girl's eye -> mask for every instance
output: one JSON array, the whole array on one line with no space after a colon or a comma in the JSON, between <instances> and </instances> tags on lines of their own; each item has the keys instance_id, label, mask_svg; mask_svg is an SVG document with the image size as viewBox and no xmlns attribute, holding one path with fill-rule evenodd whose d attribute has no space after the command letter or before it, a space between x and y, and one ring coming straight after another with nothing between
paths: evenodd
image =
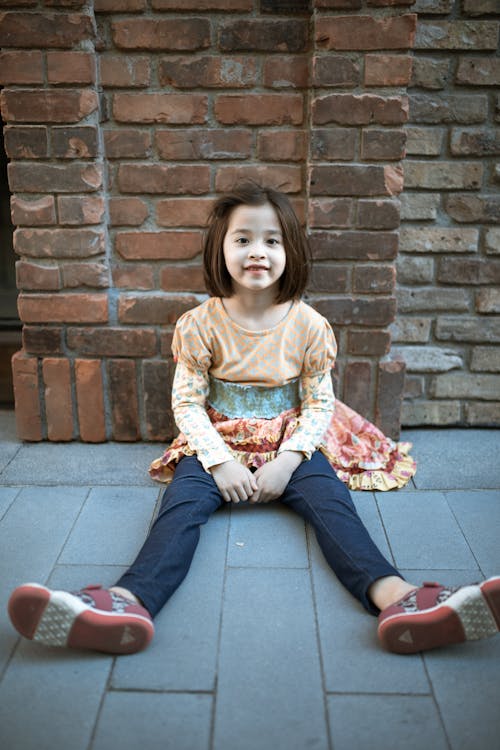
<instances>
[{"instance_id":1,"label":"girl's eye","mask_svg":"<svg viewBox=\"0 0 500 750\"><path fill-rule=\"evenodd\" d=\"M276 245L280 243L279 242L278 240L274 238L270 238L269 240L268 238L268 244L272 245Z\"/></svg>"},{"instance_id":2,"label":"girl's eye","mask_svg":"<svg viewBox=\"0 0 500 750\"><path fill-rule=\"evenodd\" d=\"M248 239L244 237L241 237L236 239L236 244L240 244L243 245L248 243Z\"/></svg>"}]
</instances>

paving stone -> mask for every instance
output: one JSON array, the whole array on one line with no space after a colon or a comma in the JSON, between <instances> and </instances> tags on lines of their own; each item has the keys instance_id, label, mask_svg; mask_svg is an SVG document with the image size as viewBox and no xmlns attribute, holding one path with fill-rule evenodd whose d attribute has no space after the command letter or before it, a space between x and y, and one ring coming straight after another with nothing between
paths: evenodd
<instances>
[{"instance_id":1,"label":"paving stone","mask_svg":"<svg viewBox=\"0 0 500 750\"><path fill-rule=\"evenodd\" d=\"M144 748L148 750L208 750L210 745L210 734L212 703L212 696L191 694L158 694L126 692L111 692L106 695L93 744L92 750L133 750Z\"/></svg>"},{"instance_id":2,"label":"paving stone","mask_svg":"<svg viewBox=\"0 0 500 750\"><path fill-rule=\"evenodd\" d=\"M229 521L229 509L225 507L216 513L201 530L201 537L194 559L187 577L155 620L155 637L147 650L131 657L117 660L112 677L112 688L189 691L198 690L213 690L215 685L217 652Z\"/></svg>"},{"instance_id":3,"label":"paving stone","mask_svg":"<svg viewBox=\"0 0 500 750\"><path fill-rule=\"evenodd\" d=\"M19 487L14 488L10 487L0 487L0 519L4 516L7 511L20 491Z\"/></svg>"},{"instance_id":4,"label":"paving stone","mask_svg":"<svg viewBox=\"0 0 500 750\"><path fill-rule=\"evenodd\" d=\"M385 557L394 565L393 558L381 520L374 493L359 491L352 493L353 500L359 515L373 540Z\"/></svg>"},{"instance_id":5,"label":"paving stone","mask_svg":"<svg viewBox=\"0 0 500 750\"><path fill-rule=\"evenodd\" d=\"M328 706L333 747L337 750L387 750L401 748L408 750L447 750L448 746L438 712L432 697L425 696L359 695L329 695Z\"/></svg>"},{"instance_id":6,"label":"paving stone","mask_svg":"<svg viewBox=\"0 0 500 750\"><path fill-rule=\"evenodd\" d=\"M494 570L496 575L500 575L500 545L499 541L500 519L500 490L492 490L472 491L464 491L446 492L445 496L481 568L486 576L492 575Z\"/></svg>"},{"instance_id":7,"label":"paving stone","mask_svg":"<svg viewBox=\"0 0 500 750\"><path fill-rule=\"evenodd\" d=\"M328 748L326 722L309 573L303 569L228 569L225 594L219 664L214 746L218 750L254 750L258 748L289 750L311 747L321 750Z\"/></svg>"},{"instance_id":8,"label":"paving stone","mask_svg":"<svg viewBox=\"0 0 500 750\"><path fill-rule=\"evenodd\" d=\"M346 692L428 694L431 690L419 655L403 657L384 651L378 641L376 632L377 620L362 607L341 584L327 565L317 544L310 535L315 601L318 621L326 691L340 693Z\"/></svg>"},{"instance_id":9,"label":"paving stone","mask_svg":"<svg viewBox=\"0 0 500 750\"><path fill-rule=\"evenodd\" d=\"M127 565L131 563L145 540L158 495L158 488L154 487L149 488L129 486L125 487L98 487L92 489L79 517L61 554L59 562L65 564L82 564L82 563Z\"/></svg>"},{"instance_id":10,"label":"paving stone","mask_svg":"<svg viewBox=\"0 0 500 750\"><path fill-rule=\"evenodd\" d=\"M61 590L76 591L86 586L101 584L105 589L115 584L118 579L126 570L126 566L82 564L84 565L56 565L53 570L47 582L47 586L53 589Z\"/></svg>"},{"instance_id":11,"label":"paving stone","mask_svg":"<svg viewBox=\"0 0 500 750\"><path fill-rule=\"evenodd\" d=\"M232 506L228 556L228 566L307 568L309 564L307 551L304 521L292 511L277 504L245 505Z\"/></svg>"},{"instance_id":12,"label":"paving stone","mask_svg":"<svg viewBox=\"0 0 500 750\"><path fill-rule=\"evenodd\" d=\"M453 568L474 569L478 566L442 492L429 491L407 492L403 490L396 493L376 493L377 499L384 524L395 559L396 567L409 569L416 568Z\"/></svg>"},{"instance_id":13,"label":"paving stone","mask_svg":"<svg viewBox=\"0 0 500 750\"><path fill-rule=\"evenodd\" d=\"M17 437L16 426L15 413L13 409L0 409L0 440L2 444L9 443L16 443L19 447L21 443Z\"/></svg>"}]
</instances>

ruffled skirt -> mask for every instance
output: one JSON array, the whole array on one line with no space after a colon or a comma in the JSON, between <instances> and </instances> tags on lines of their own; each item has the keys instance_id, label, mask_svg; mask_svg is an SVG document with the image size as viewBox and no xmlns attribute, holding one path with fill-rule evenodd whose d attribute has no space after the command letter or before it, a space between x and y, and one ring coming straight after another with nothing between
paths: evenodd
<instances>
[{"instance_id":1,"label":"ruffled skirt","mask_svg":"<svg viewBox=\"0 0 500 750\"><path fill-rule=\"evenodd\" d=\"M374 425L337 399L333 416L319 448L327 458L339 478L352 490L372 490L383 491L405 486L416 472L416 463L409 454L411 443L394 441L386 436ZM300 409L296 407L288 410L271 419L253 418L229 418L209 406L207 413L213 425L228 447L234 458L249 468L257 468L276 457L280 445L292 435L297 426ZM176 464L184 456L193 454L182 432L171 444L161 457L153 461L149 470L151 477L160 482L168 482L172 479Z\"/></svg>"}]
</instances>

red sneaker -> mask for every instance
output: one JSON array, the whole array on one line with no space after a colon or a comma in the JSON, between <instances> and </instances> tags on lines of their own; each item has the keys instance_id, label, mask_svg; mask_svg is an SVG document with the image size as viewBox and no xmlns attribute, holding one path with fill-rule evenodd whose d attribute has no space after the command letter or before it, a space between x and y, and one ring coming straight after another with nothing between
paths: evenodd
<instances>
[{"instance_id":1,"label":"red sneaker","mask_svg":"<svg viewBox=\"0 0 500 750\"><path fill-rule=\"evenodd\" d=\"M94 650L118 654L130 654L141 650L147 646L154 634L154 627L151 617L145 608L113 592L97 586L89 586L79 592L53 591L41 585L29 583L17 587L10 596L8 607L9 615L16 630L25 637L46 645Z\"/></svg>"},{"instance_id":2,"label":"red sneaker","mask_svg":"<svg viewBox=\"0 0 500 750\"><path fill-rule=\"evenodd\" d=\"M500 630L500 577L493 577L481 583L454 588L447 588L436 583L427 583L411 592L398 602L384 609L379 615L378 636L385 649L395 653L408 654L471 640L476 640L492 636Z\"/></svg>"}]
</instances>

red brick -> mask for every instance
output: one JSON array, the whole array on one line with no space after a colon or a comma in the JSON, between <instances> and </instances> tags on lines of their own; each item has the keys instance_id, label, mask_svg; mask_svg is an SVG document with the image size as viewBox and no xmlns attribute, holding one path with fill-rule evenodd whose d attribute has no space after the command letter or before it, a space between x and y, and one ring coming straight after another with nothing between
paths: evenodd
<instances>
[{"instance_id":1,"label":"red brick","mask_svg":"<svg viewBox=\"0 0 500 750\"><path fill-rule=\"evenodd\" d=\"M349 330L347 338L347 353L357 356L383 356L389 353L391 342L391 337L389 332L381 330L359 331Z\"/></svg>"},{"instance_id":2,"label":"red brick","mask_svg":"<svg viewBox=\"0 0 500 750\"><path fill-rule=\"evenodd\" d=\"M154 288L154 277L151 265L141 264L127 264L123 265L114 266L112 273L113 283L115 287L137 290L149 290Z\"/></svg>"},{"instance_id":3,"label":"red brick","mask_svg":"<svg viewBox=\"0 0 500 750\"><path fill-rule=\"evenodd\" d=\"M226 88L243 88L255 85L257 81L257 66L255 58L243 57L226 57L198 56L194 58L181 56L183 57L170 57L161 59L159 65L159 78L161 86L172 86L178 88Z\"/></svg>"},{"instance_id":4,"label":"red brick","mask_svg":"<svg viewBox=\"0 0 500 750\"><path fill-rule=\"evenodd\" d=\"M194 11L198 12L211 11L232 12L249 11L253 10L253 0L152 0L152 6L153 10L171 11L173 10L183 12Z\"/></svg>"},{"instance_id":5,"label":"red brick","mask_svg":"<svg viewBox=\"0 0 500 750\"><path fill-rule=\"evenodd\" d=\"M75 263L60 264L60 268L63 282L62 287L67 288L87 287L94 288L106 288L110 286L109 279L109 270L106 264L96 262L92 263Z\"/></svg>"},{"instance_id":6,"label":"red brick","mask_svg":"<svg viewBox=\"0 0 500 750\"><path fill-rule=\"evenodd\" d=\"M198 305L199 301L192 295L174 295L158 294L154 295L148 294L136 295L121 295L118 302L118 315L120 323L131 324L147 324L174 325L179 317L186 311Z\"/></svg>"},{"instance_id":7,"label":"red brick","mask_svg":"<svg viewBox=\"0 0 500 750\"><path fill-rule=\"evenodd\" d=\"M235 185L244 180L252 180L272 187L286 193L294 193L299 192L302 188L302 171L300 165L260 166L227 166L221 167L217 170L216 179L216 192L224 192L234 189Z\"/></svg>"},{"instance_id":8,"label":"red brick","mask_svg":"<svg viewBox=\"0 0 500 750\"><path fill-rule=\"evenodd\" d=\"M398 248L398 237L397 233L379 232L339 231L341 232L311 232L310 241L314 259L338 259L371 260L376 261L392 259L396 257Z\"/></svg>"},{"instance_id":9,"label":"red brick","mask_svg":"<svg viewBox=\"0 0 500 750\"><path fill-rule=\"evenodd\" d=\"M311 132L311 148L312 158L319 161L338 160L354 160L355 156L357 140L357 130L350 128L344 128L336 127L328 129L313 129Z\"/></svg>"},{"instance_id":10,"label":"red brick","mask_svg":"<svg viewBox=\"0 0 500 750\"><path fill-rule=\"evenodd\" d=\"M70 8L75 9L80 9L86 4L86 0L43 0L44 6L48 7L52 7L68 9Z\"/></svg>"},{"instance_id":11,"label":"red brick","mask_svg":"<svg viewBox=\"0 0 500 750\"><path fill-rule=\"evenodd\" d=\"M156 332L152 329L122 328L113 327L107 328L80 327L76 328L68 328L66 335L68 349L74 351L80 356L89 357L95 356L102 357L153 357L157 352Z\"/></svg>"},{"instance_id":12,"label":"red brick","mask_svg":"<svg viewBox=\"0 0 500 750\"><path fill-rule=\"evenodd\" d=\"M241 159L250 157L252 145L252 134L251 130L234 128L226 130L222 129L192 130L159 130L156 134L156 144L160 158L168 160Z\"/></svg>"},{"instance_id":13,"label":"red brick","mask_svg":"<svg viewBox=\"0 0 500 750\"><path fill-rule=\"evenodd\" d=\"M190 17L189 19L179 18L170 18L166 20L158 18L121 20L113 21L111 26L114 44L120 49L131 50L178 51L184 50L193 51L210 47L210 20Z\"/></svg>"},{"instance_id":14,"label":"red brick","mask_svg":"<svg viewBox=\"0 0 500 750\"><path fill-rule=\"evenodd\" d=\"M353 283L353 291L357 293L368 294L391 294L394 290L396 278L396 268L392 265L378 265L374 266L357 266L354 268Z\"/></svg>"},{"instance_id":15,"label":"red brick","mask_svg":"<svg viewBox=\"0 0 500 750\"><path fill-rule=\"evenodd\" d=\"M378 427L387 435L396 441L400 436L400 418L405 379L405 362L398 360L378 363L377 393L376 398L375 420Z\"/></svg>"},{"instance_id":16,"label":"red brick","mask_svg":"<svg viewBox=\"0 0 500 750\"><path fill-rule=\"evenodd\" d=\"M312 0L312 4L314 8L319 9L332 9L339 10L344 9L353 10L357 10L361 9L362 5L362 0Z\"/></svg>"},{"instance_id":17,"label":"red brick","mask_svg":"<svg viewBox=\"0 0 500 750\"><path fill-rule=\"evenodd\" d=\"M384 129L385 130L364 129L362 134L361 149L361 158L367 160L399 160L405 157L406 134L404 130Z\"/></svg>"},{"instance_id":18,"label":"red brick","mask_svg":"<svg viewBox=\"0 0 500 750\"><path fill-rule=\"evenodd\" d=\"M196 195L209 192L210 187L210 167L205 165L195 165L191 166L177 165L171 166L155 164L121 164L118 171L118 185L121 193L159 193L179 195L185 193Z\"/></svg>"},{"instance_id":19,"label":"red brick","mask_svg":"<svg viewBox=\"0 0 500 750\"><path fill-rule=\"evenodd\" d=\"M122 129L118 130L108 130L104 131L104 139L106 155L108 159L123 158L145 158L150 154L151 140L150 132L134 129Z\"/></svg>"},{"instance_id":20,"label":"red brick","mask_svg":"<svg viewBox=\"0 0 500 750\"><path fill-rule=\"evenodd\" d=\"M25 352L22 350L15 353L12 359L13 382L15 401L15 407L16 427L18 436L21 440L32 441L41 441L43 437L39 393L38 362L36 358L26 356Z\"/></svg>"},{"instance_id":21,"label":"red brick","mask_svg":"<svg viewBox=\"0 0 500 750\"><path fill-rule=\"evenodd\" d=\"M400 222L400 207L399 202L394 201L374 200L358 200L358 212L356 226L362 229L398 229Z\"/></svg>"},{"instance_id":22,"label":"red brick","mask_svg":"<svg viewBox=\"0 0 500 750\"><path fill-rule=\"evenodd\" d=\"M371 363L364 361L351 361L347 363L344 372L344 376L343 399L347 405L362 415L367 415L371 414L372 379L371 372Z\"/></svg>"},{"instance_id":23,"label":"red brick","mask_svg":"<svg viewBox=\"0 0 500 750\"><path fill-rule=\"evenodd\" d=\"M110 222L111 226L140 226L149 215L149 210L146 204L138 198L111 198L109 204Z\"/></svg>"},{"instance_id":24,"label":"red brick","mask_svg":"<svg viewBox=\"0 0 500 750\"><path fill-rule=\"evenodd\" d=\"M98 156L98 136L96 127L56 127L52 129L51 153L53 157L59 158L80 159L92 158Z\"/></svg>"},{"instance_id":25,"label":"red brick","mask_svg":"<svg viewBox=\"0 0 500 750\"><path fill-rule=\"evenodd\" d=\"M307 56L279 56L273 55L272 57L268 57L264 60L263 77L264 86L274 88L306 88L309 84L309 61Z\"/></svg>"},{"instance_id":26,"label":"red brick","mask_svg":"<svg viewBox=\"0 0 500 750\"><path fill-rule=\"evenodd\" d=\"M160 337L161 356L167 358L172 356L172 350L173 330L167 331L162 330Z\"/></svg>"},{"instance_id":27,"label":"red brick","mask_svg":"<svg viewBox=\"0 0 500 750\"><path fill-rule=\"evenodd\" d=\"M450 143L450 150L451 154L459 156L487 156L500 154L500 128L465 129L453 128L451 132Z\"/></svg>"},{"instance_id":28,"label":"red brick","mask_svg":"<svg viewBox=\"0 0 500 750\"><path fill-rule=\"evenodd\" d=\"M95 230L85 229L17 229L14 234L14 245L16 253L33 257L46 258L81 258L103 253L105 248L103 233Z\"/></svg>"},{"instance_id":29,"label":"red brick","mask_svg":"<svg viewBox=\"0 0 500 750\"><path fill-rule=\"evenodd\" d=\"M347 198L327 199L318 199L314 199L309 202L309 223L312 228L346 228L350 226L352 221L352 207L353 201Z\"/></svg>"},{"instance_id":30,"label":"red brick","mask_svg":"<svg viewBox=\"0 0 500 750\"><path fill-rule=\"evenodd\" d=\"M263 161L301 161L305 160L307 153L307 147L306 132L297 130L289 131L280 130L282 131L261 131L258 138L258 143L257 154L259 159Z\"/></svg>"},{"instance_id":31,"label":"red brick","mask_svg":"<svg viewBox=\"0 0 500 750\"><path fill-rule=\"evenodd\" d=\"M52 441L69 441L73 439L73 414L71 390L71 380L70 363L68 359L60 358L45 358L42 362L42 369L45 388L45 413L47 424L48 438Z\"/></svg>"},{"instance_id":32,"label":"red brick","mask_svg":"<svg viewBox=\"0 0 500 750\"><path fill-rule=\"evenodd\" d=\"M121 232L117 234L115 242L116 252L123 258L127 260L154 260L169 259L176 260L193 258L201 252L202 236L200 231L161 231L159 232Z\"/></svg>"},{"instance_id":33,"label":"red brick","mask_svg":"<svg viewBox=\"0 0 500 750\"><path fill-rule=\"evenodd\" d=\"M4 85L11 84L43 84L44 79L43 74L43 58L41 51L5 51L0 53L0 84Z\"/></svg>"},{"instance_id":34,"label":"red brick","mask_svg":"<svg viewBox=\"0 0 500 750\"><path fill-rule=\"evenodd\" d=\"M364 84L367 86L404 86L408 85L411 79L412 71L412 59L410 56L400 55L376 54L367 54L365 57L365 63Z\"/></svg>"},{"instance_id":35,"label":"red brick","mask_svg":"<svg viewBox=\"0 0 500 750\"><path fill-rule=\"evenodd\" d=\"M158 225L170 227L202 227L206 226L211 208L213 204L213 199L200 199L182 198L180 199L171 199L158 202L156 206L156 218Z\"/></svg>"},{"instance_id":36,"label":"red brick","mask_svg":"<svg viewBox=\"0 0 500 750\"><path fill-rule=\"evenodd\" d=\"M63 323L105 323L108 319L108 300L106 294L69 293L47 294L27 294L21 293L18 298L18 307L20 319L27 323L44 323L48 322Z\"/></svg>"},{"instance_id":37,"label":"red brick","mask_svg":"<svg viewBox=\"0 0 500 750\"><path fill-rule=\"evenodd\" d=\"M86 196L58 196L58 204L59 220L61 224L75 225L98 224L102 222L104 217L105 207L103 198L99 196Z\"/></svg>"},{"instance_id":38,"label":"red brick","mask_svg":"<svg viewBox=\"0 0 500 750\"><path fill-rule=\"evenodd\" d=\"M370 195L392 195L396 188L389 179L394 174L386 171L385 167L366 165L316 165L311 168L311 195L325 195L329 196L340 195L351 195L355 196ZM402 189L402 175L400 189Z\"/></svg>"},{"instance_id":39,"label":"red brick","mask_svg":"<svg viewBox=\"0 0 500 750\"><path fill-rule=\"evenodd\" d=\"M82 41L93 37L92 21L90 16L78 14L58 14L46 12L39 13L7 12L0 15L0 45L4 47L39 48L51 47L60 48L71 48Z\"/></svg>"},{"instance_id":40,"label":"red brick","mask_svg":"<svg viewBox=\"0 0 500 750\"><path fill-rule=\"evenodd\" d=\"M59 270L58 266L44 266L24 261L16 261L16 278L17 288L21 290L59 290L61 286Z\"/></svg>"},{"instance_id":41,"label":"red brick","mask_svg":"<svg viewBox=\"0 0 500 750\"><path fill-rule=\"evenodd\" d=\"M22 333L23 347L25 351L31 354L63 354L62 339L62 327L52 327L32 326L24 325Z\"/></svg>"},{"instance_id":42,"label":"red brick","mask_svg":"<svg viewBox=\"0 0 500 750\"><path fill-rule=\"evenodd\" d=\"M303 97L299 94L248 94L244 95L221 95L217 97L214 110L216 119L223 124L282 125L287 124L300 125L303 121Z\"/></svg>"},{"instance_id":43,"label":"red brick","mask_svg":"<svg viewBox=\"0 0 500 750\"><path fill-rule=\"evenodd\" d=\"M163 291L179 291L206 292L206 288L204 282L203 270L202 266L193 266L187 265L177 266L172 265L162 268L160 275L160 286Z\"/></svg>"},{"instance_id":44,"label":"red brick","mask_svg":"<svg viewBox=\"0 0 500 750\"><path fill-rule=\"evenodd\" d=\"M314 99L312 107L313 124L320 125L331 123L337 123L343 125L360 125L379 124L388 125L405 123L408 118L408 102L406 97L384 97L367 94L358 95L348 94L331 94Z\"/></svg>"},{"instance_id":45,"label":"red brick","mask_svg":"<svg viewBox=\"0 0 500 750\"><path fill-rule=\"evenodd\" d=\"M1 93L0 97L3 119L7 122L36 122L70 123L79 121L96 110L98 106L98 100L96 92L92 90L77 90L73 89L55 90L20 90L4 89Z\"/></svg>"},{"instance_id":46,"label":"red brick","mask_svg":"<svg viewBox=\"0 0 500 750\"><path fill-rule=\"evenodd\" d=\"M141 93L134 94L118 93L113 95L113 112L116 122L144 123L193 124L202 124L206 122L208 105L206 96L201 94Z\"/></svg>"},{"instance_id":47,"label":"red brick","mask_svg":"<svg viewBox=\"0 0 500 750\"><path fill-rule=\"evenodd\" d=\"M48 82L51 84L90 84L95 82L95 58L93 54L82 52L66 52L47 52L47 68Z\"/></svg>"},{"instance_id":48,"label":"red brick","mask_svg":"<svg viewBox=\"0 0 500 750\"><path fill-rule=\"evenodd\" d=\"M51 225L56 223L55 206L55 201L53 196L45 196L41 198L31 200L27 199L23 199L18 196L12 196L11 201L11 212L12 224L15 226L32 226Z\"/></svg>"},{"instance_id":49,"label":"red brick","mask_svg":"<svg viewBox=\"0 0 500 750\"><path fill-rule=\"evenodd\" d=\"M100 360L91 360L75 359L75 378L79 434L81 441L92 443L104 442L106 438L106 428L105 424L103 382Z\"/></svg>"},{"instance_id":50,"label":"red brick","mask_svg":"<svg viewBox=\"0 0 500 750\"><path fill-rule=\"evenodd\" d=\"M379 297L374 299L345 297L327 298L315 299L312 303L314 307L329 320L335 321L337 325L344 325L349 326L353 325L373 327L384 327L393 322L395 317L396 303L394 298Z\"/></svg>"},{"instance_id":51,"label":"red brick","mask_svg":"<svg viewBox=\"0 0 500 750\"><path fill-rule=\"evenodd\" d=\"M141 437L140 432L136 372L136 365L134 361L123 359L113 359L108 362L108 370L109 392L111 401L112 417L113 439L117 441L136 441Z\"/></svg>"},{"instance_id":52,"label":"red brick","mask_svg":"<svg viewBox=\"0 0 500 750\"><path fill-rule=\"evenodd\" d=\"M47 128L43 127L28 127L6 126L4 129L4 145L7 156L13 159L21 159L46 158L48 154Z\"/></svg>"},{"instance_id":53,"label":"red brick","mask_svg":"<svg viewBox=\"0 0 500 750\"><path fill-rule=\"evenodd\" d=\"M124 55L117 55L105 54L100 56L100 83L104 88L119 87L133 88L149 86L151 79L150 60L146 57L132 57Z\"/></svg>"},{"instance_id":54,"label":"red brick","mask_svg":"<svg viewBox=\"0 0 500 750\"><path fill-rule=\"evenodd\" d=\"M311 271L311 276L309 288L312 293L319 293L323 292L330 293L340 293L348 291L349 269L347 265L321 263L314 265Z\"/></svg>"},{"instance_id":55,"label":"red brick","mask_svg":"<svg viewBox=\"0 0 500 750\"><path fill-rule=\"evenodd\" d=\"M117 12L121 13L130 12L140 12L146 9L147 4L147 0L94 0L94 11L97 13L110 13Z\"/></svg>"},{"instance_id":56,"label":"red brick","mask_svg":"<svg viewBox=\"0 0 500 750\"><path fill-rule=\"evenodd\" d=\"M382 7L387 6L410 6L414 4L416 0L367 0L368 6Z\"/></svg>"},{"instance_id":57,"label":"red brick","mask_svg":"<svg viewBox=\"0 0 500 750\"><path fill-rule=\"evenodd\" d=\"M143 385L146 428L146 438L150 440L161 440L166 441L171 439L177 431L170 407L171 399L171 392L174 370L173 363L170 359L166 361L143 361Z\"/></svg>"},{"instance_id":58,"label":"red brick","mask_svg":"<svg viewBox=\"0 0 500 750\"><path fill-rule=\"evenodd\" d=\"M91 164L80 164L76 163L63 166L52 164L34 164L12 163L8 165L9 184L12 192L44 193L51 192L85 193L98 190L102 184L102 170L100 166Z\"/></svg>"},{"instance_id":59,"label":"red brick","mask_svg":"<svg viewBox=\"0 0 500 750\"><path fill-rule=\"evenodd\" d=\"M478 285L483 284L496 285L500 285L500 260L473 258L469 259L463 258L458 259L452 258L443 258L439 260L437 276L437 280L441 283L448 284L453 284L462 287L466 285Z\"/></svg>"},{"instance_id":60,"label":"red brick","mask_svg":"<svg viewBox=\"0 0 500 750\"><path fill-rule=\"evenodd\" d=\"M358 62L348 57L328 55L316 56L313 59L313 85L317 87L327 87L331 86L340 87L354 87L358 85L360 80L360 68Z\"/></svg>"},{"instance_id":61,"label":"red brick","mask_svg":"<svg viewBox=\"0 0 500 750\"><path fill-rule=\"evenodd\" d=\"M372 16L324 16L316 19L316 42L318 47L330 50L368 50L405 49L412 48L414 43L417 17L414 13L399 16L380 18Z\"/></svg>"}]
</instances>

